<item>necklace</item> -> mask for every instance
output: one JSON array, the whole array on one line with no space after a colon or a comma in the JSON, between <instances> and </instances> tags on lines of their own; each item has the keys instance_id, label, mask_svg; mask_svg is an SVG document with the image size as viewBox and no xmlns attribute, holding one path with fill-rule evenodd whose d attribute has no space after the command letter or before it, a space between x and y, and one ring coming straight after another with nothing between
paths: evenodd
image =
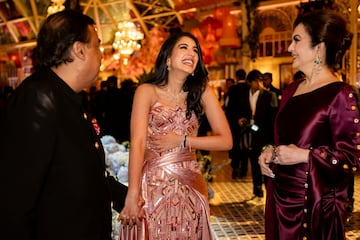
<instances>
[{"instance_id":1,"label":"necklace","mask_svg":"<svg viewBox=\"0 0 360 240\"><path fill-rule=\"evenodd\" d=\"M180 98L184 92L182 89L181 89L179 93L175 95L171 93L169 89L166 87L165 89L168 96L170 98L176 102L176 107L178 107L180 102Z\"/></svg>"}]
</instances>

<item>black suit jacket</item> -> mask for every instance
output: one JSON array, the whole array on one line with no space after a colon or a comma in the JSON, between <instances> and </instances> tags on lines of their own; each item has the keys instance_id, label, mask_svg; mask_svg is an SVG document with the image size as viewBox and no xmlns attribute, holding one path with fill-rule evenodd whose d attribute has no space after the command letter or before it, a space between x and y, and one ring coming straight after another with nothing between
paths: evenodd
<instances>
[{"instance_id":1,"label":"black suit jacket","mask_svg":"<svg viewBox=\"0 0 360 240\"><path fill-rule=\"evenodd\" d=\"M280 89L276 88L272 85L270 85L269 91L271 91L275 92L275 93L279 100L279 96L282 96L282 91Z\"/></svg>"},{"instance_id":2,"label":"black suit jacket","mask_svg":"<svg viewBox=\"0 0 360 240\"><path fill-rule=\"evenodd\" d=\"M269 91L274 92L276 96L277 100L277 107L279 106L282 98L282 90L276 88L272 85L270 85Z\"/></svg>"},{"instance_id":3,"label":"black suit jacket","mask_svg":"<svg viewBox=\"0 0 360 240\"><path fill-rule=\"evenodd\" d=\"M111 240L111 204L113 188L117 188L117 204L121 209L126 193L126 187L117 184L114 179L106 177L104 158L104 152L100 141L82 108L81 99L71 88L49 69L39 71L23 81L13 94L9 100L1 127L0 146L0 233L3 240Z\"/></svg>"},{"instance_id":4,"label":"black suit jacket","mask_svg":"<svg viewBox=\"0 0 360 240\"><path fill-rule=\"evenodd\" d=\"M238 141L237 134L240 130L237 122L238 118L238 111L242 104L242 99L245 94L248 94L250 87L246 82L240 82L230 88L227 95L228 101L226 106L224 106L225 114L229 123L233 135L233 139L234 143Z\"/></svg>"},{"instance_id":5,"label":"black suit jacket","mask_svg":"<svg viewBox=\"0 0 360 240\"><path fill-rule=\"evenodd\" d=\"M273 143L273 135L274 113L275 109L272 105L272 95L269 91L265 90L260 90L260 91L256 105L256 109L255 114L253 118L254 122L258 127L257 131L252 131L252 149L257 151L267 144ZM246 118L248 125L252 117L252 112L250 104L249 96L250 92L245 90L242 95L239 96L239 104L238 108L234 111L234 115L237 120L242 118ZM248 128L251 126L247 126Z\"/></svg>"}]
</instances>

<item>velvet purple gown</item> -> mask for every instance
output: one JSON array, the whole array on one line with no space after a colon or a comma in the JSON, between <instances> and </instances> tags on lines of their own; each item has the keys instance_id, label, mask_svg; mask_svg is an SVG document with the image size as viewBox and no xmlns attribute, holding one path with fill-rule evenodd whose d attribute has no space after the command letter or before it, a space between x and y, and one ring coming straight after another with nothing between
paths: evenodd
<instances>
[{"instance_id":1,"label":"velvet purple gown","mask_svg":"<svg viewBox=\"0 0 360 240\"><path fill-rule=\"evenodd\" d=\"M275 145L283 145L294 144L299 147L310 149L309 162L295 165L271 165L276 177L267 181L267 198L265 216L265 231L267 240L287 240L310 239L314 240L345 239L344 225L347 217L347 213L345 208L348 203L348 187L350 178L360 167L360 136L359 113L357 105L357 95L352 87L342 82L331 83L306 94L293 96L300 82L295 82L285 90L275 124Z\"/></svg>"}]
</instances>

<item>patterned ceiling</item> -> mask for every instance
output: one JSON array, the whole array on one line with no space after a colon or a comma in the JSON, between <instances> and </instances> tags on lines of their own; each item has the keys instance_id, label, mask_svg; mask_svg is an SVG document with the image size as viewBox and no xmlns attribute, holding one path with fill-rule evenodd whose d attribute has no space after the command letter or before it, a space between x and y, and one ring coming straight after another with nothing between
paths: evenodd
<instances>
[{"instance_id":1,"label":"patterned ceiling","mask_svg":"<svg viewBox=\"0 0 360 240\"><path fill-rule=\"evenodd\" d=\"M160 26L166 30L176 27L184 26L192 23L186 19L190 16L195 17L197 21L212 13L215 8L226 6L232 10L240 10L240 5L243 0L66 0L65 6L74 9L79 9L94 19L97 25L100 38L104 44L111 44L119 21L121 21L124 15L124 5L128 6L131 18L141 30L144 33L145 37L149 36L149 30L154 26ZM34 45L37 34L42 22L46 17L48 8L52 2L62 1L60 0L0 0L0 49ZM255 0L260 2L260 5L271 5L279 3L299 2L294 0ZM347 5L348 0L337 0L341 5ZM348 10L348 5L343 8Z\"/></svg>"},{"instance_id":2,"label":"patterned ceiling","mask_svg":"<svg viewBox=\"0 0 360 240\"><path fill-rule=\"evenodd\" d=\"M133 20L147 37L150 29L154 26L161 26L167 30L174 27L177 27L183 24L183 16L190 8L197 7L198 12L205 11L209 11L215 7L222 6L228 6L235 7L239 6L239 0L225 0L221 1L215 0L67 0L64 6L81 9L86 14L92 17L96 22L102 42L106 44L111 43L117 27L118 22L122 20L124 4L128 6L132 21ZM33 43L35 39L42 22L47 17L47 10L51 2L50 0L0 0L0 46L8 45ZM51 0L54 2L59 0Z\"/></svg>"}]
</instances>

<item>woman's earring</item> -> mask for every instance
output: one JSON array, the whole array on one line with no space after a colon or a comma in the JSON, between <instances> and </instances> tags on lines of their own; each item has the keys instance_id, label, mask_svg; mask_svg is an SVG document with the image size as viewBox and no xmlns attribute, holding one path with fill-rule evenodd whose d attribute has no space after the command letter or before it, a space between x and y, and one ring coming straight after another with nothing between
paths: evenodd
<instances>
[{"instance_id":1,"label":"woman's earring","mask_svg":"<svg viewBox=\"0 0 360 240\"><path fill-rule=\"evenodd\" d=\"M314 62L317 66L318 65L322 64L322 60L319 55L315 58Z\"/></svg>"},{"instance_id":2,"label":"woman's earring","mask_svg":"<svg viewBox=\"0 0 360 240\"><path fill-rule=\"evenodd\" d=\"M191 75L194 76L194 72L193 71Z\"/></svg>"},{"instance_id":3,"label":"woman's earring","mask_svg":"<svg viewBox=\"0 0 360 240\"><path fill-rule=\"evenodd\" d=\"M167 70L170 71L171 69L171 67L169 66L167 66Z\"/></svg>"}]
</instances>

